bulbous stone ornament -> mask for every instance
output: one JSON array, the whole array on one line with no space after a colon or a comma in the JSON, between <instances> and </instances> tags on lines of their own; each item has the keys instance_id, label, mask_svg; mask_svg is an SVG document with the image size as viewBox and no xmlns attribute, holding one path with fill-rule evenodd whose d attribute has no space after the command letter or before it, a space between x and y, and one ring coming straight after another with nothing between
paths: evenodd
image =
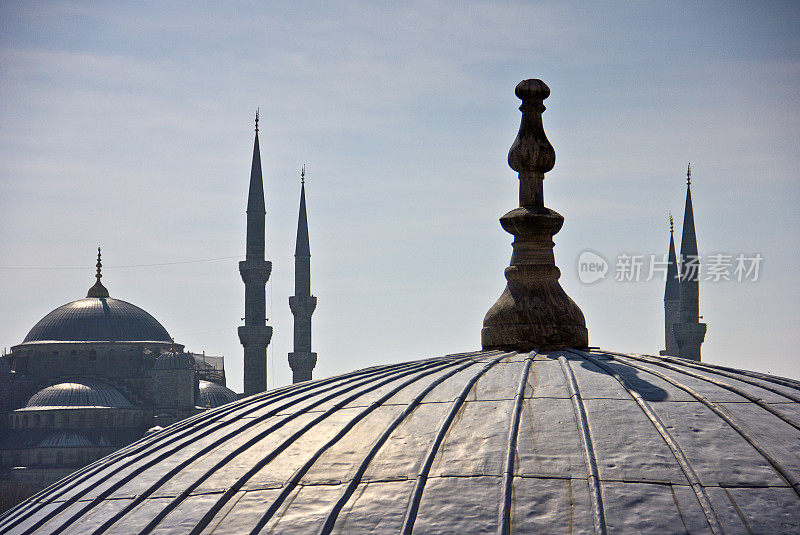
<instances>
[{"instance_id":1,"label":"bulbous stone ornament","mask_svg":"<svg viewBox=\"0 0 800 535\"><path fill-rule=\"evenodd\" d=\"M539 79L527 79L518 84L514 92L522 100L520 129L508 155L509 166L518 173L520 183L519 198L520 206L500 218L501 226L514 237L512 258L504 273L508 283L502 295L486 314L481 335L483 350L494 349L528 351L535 349L584 348L588 346L588 334L583 313L578 306L565 292L558 282L560 271L555 264L552 237L561 229L564 219L560 214L544 206L543 189L544 174L555 166L555 151L546 136L542 125L543 101L550 93L549 87Z\"/></svg>"}]
</instances>

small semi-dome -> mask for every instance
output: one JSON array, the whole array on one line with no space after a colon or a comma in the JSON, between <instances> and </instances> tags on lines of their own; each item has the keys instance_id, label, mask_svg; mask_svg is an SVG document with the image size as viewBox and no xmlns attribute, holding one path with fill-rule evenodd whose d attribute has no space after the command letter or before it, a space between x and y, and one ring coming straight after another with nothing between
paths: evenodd
<instances>
[{"instance_id":1,"label":"small semi-dome","mask_svg":"<svg viewBox=\"0 0 800 535\"><path fill-rule=\"evenodd\" d=\"M239 398L236 393L226 387L213 382L203 380L199 380L199 386L195 401L196 406L204 408L215 408L235 401Z\"/></svg>"},{"instance_id":2,"label":"small semi-dome","mask_svg":"<svg viewBox=\"0 0 800 535\"><path fill-rule=\"evenodd\" d=\"M186 353L174 351L167 351L158 356L154 364L153 369L158 370L170 370L193 369L195 365L194 358L190 353Z\"/></svg>"},{"instance_id":3,"label":"small semi-dome","mask_svg":"<svg viewBox=\"0 0 800 535\"><path fill-rule=\"evenodd\" d=\"M63 431L63 432L51 434L39 443L37 447L88 447L93 446L91 442L86 436L81 433L70 431Z\"/></svg>"},{"instance_id":4,"label":"small semi-dome","mask_svg":"<svg viewBox=\"0 0 800 535\"><path fill-rule=\"evenodd\" d=\"M42 389L31 397L23 410L30 409L65 407L99 407L128 408L134 406L117 389L100 381L80 379L68 382L59 383Z\"/></svg>"}]
</instances>

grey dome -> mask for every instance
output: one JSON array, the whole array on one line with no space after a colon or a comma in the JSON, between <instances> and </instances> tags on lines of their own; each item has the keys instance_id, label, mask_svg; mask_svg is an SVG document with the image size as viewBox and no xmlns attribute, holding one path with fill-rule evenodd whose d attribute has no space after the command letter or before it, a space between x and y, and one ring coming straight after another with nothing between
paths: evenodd
<instances>
[{"instance_id":1,"label":"grey dome","mask_svg":"<svg viewBox=\"0 0 800 535\"><path fill-rule=\"evenodd\" d=\"M121 408L132 407L131 403L115 388L99 381L78 379L74 381L60 383L44 388L32 396L24 409L64 407L110 407Z\"/></svg>"},{"instance_id":2,"label":"grey dome","mask_svg":"<svg viewBox=\"0 0 800 535\"><path fill-rule=\"evenodd\" d=\"M199 380L199 386L195 401L195 405L199 407L215 408L237 400L238 398L236 393L224 386L205 380Z\"/></svg>"},{"instance_id":3,"label":"grey dome","mask_svg":"<svg viewBox=\"0 0 800 535\"><path fill-rule=\"evenodd\" d=\"M50 435L39 443L38 447L89 447L93 445L87 437L80 433L66 431Z\"/></svg>"},{"instance_id":4,"label":"grey dome","mask_svg":"<svg viewBox=\"0 0 800 535\"><path fill-rule=\"evenodd\" d=\"M474 352L373 368L258 394L182 421L123 449L57 483L0 517L0 532L90 532L99 528L113 532L181 532L248 533L261 530L284 533L397 533L404 526L417 533L564 532L672 533L800 532L800 382L679 359L568 350L537 353Z\"/></svg>"},{"instance_id":5,"label":"grey dome","mask_svg":"<svg viewBox=\"0 0 800 535\"><path fill-rule=\"evenodd\" d=\"M153 368L157 370L168 370L193 369L195 364L193 356L191 354L172 351L168 351L159 355L154 364Z\"/></svg>"},{"instance_id":6,"label":"grey dome","mask_svg":"<svg viewBox=\"0 0 800 535\"><path fill-rule=\"evenodd\" d=\"M112 298L87 297L66 304L50 312L33 327L24 339L23 344L56 341L62 342L75 341L87 342L96 341L135 342L144 341L171 342L170 336L164 327L152 316L140 308L125 301Z\"/></svg>"}]
</instances>

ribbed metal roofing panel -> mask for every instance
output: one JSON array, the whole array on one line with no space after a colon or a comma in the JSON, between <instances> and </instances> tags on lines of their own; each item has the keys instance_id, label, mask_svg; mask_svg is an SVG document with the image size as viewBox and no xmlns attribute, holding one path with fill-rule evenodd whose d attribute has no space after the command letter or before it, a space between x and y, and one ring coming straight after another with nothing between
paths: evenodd
<instances>
[{"instance_id":1,"label":"ribbed metal roofing panel","mask_svg":"<svg viewBox=\"0 0 800 535\"><path fill-rule=\"evenodd\" d=\"M30 343L61 341L67 342L72 341L113 341L117 342L146 341L171 342L171 338L165 328L150 314L138 307L127 302L110 298L84 298L66 304L50 312L35 325L24 339L23 344Z\"/></svg>"},{"instance_id":2,"label":"ribbed metal roofing panel","mask_svg":"<svg viewBox=\"0 0 800 535\"><path fill-rule=\"evenodd\" d=\"M336 533L635 532L759 533L800 531L800 386L795 381L670 358L568 350L539 353L474 352L367 369L341 376L282 388L240 400L177 423L71 475L0 517L0 533L127 533L131 532L232 533Z\"/></svg>"}]
</instances>

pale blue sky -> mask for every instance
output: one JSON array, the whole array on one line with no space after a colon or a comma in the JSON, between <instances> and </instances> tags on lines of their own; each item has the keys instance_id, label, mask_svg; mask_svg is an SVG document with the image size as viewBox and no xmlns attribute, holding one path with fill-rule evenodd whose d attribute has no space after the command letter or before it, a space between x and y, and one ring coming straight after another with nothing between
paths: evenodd
<instances>
[{"instance_id":1,"label":"pale blue sky","mask_svg":"<svg viewBox=\"0 0 800 535\"><path fill-rule=\"evenodd\" d=\"M292 262L301 164L307 164L313 291L320 301L313 322L318 378L370 365L478 349L483 315L502 290L511 241L496 220L516 205L517 180L505 161L520 120L513 88L522 78L541 77L552 89L543 121L558 158L545 183L546 204L567 218L555 240L562 285L586 314L591 344L618 351L655 353L663 347L662 282L580 284L575 266L580 252L589 248L611 259L621 253L662 254L667 246L667 211L682 220L686 163L692 161L695 215L700 253L761 253L764 259L758 283L701 283L701 311L708 326L703 360L800 378L797 263L800 189L800 4L792 2L710 3L344 2L93 3L0 2L0 313L0 347L17 345L36 321L57 306L83 296L93 281L95 247L104 247L105 283L112 295L147 309L188 349L226 356L230 386L241 390L241 351L235 331L242 315L243 291L235 259L157 267L113 269L122 266L242 255L254 108L261 107L261 146L267 202L267 243L272 262L270 385L288 384L292 324L287 299L292 292ZM7 269L23 267L83 269Z\"/></svg>"}]
</instances>

